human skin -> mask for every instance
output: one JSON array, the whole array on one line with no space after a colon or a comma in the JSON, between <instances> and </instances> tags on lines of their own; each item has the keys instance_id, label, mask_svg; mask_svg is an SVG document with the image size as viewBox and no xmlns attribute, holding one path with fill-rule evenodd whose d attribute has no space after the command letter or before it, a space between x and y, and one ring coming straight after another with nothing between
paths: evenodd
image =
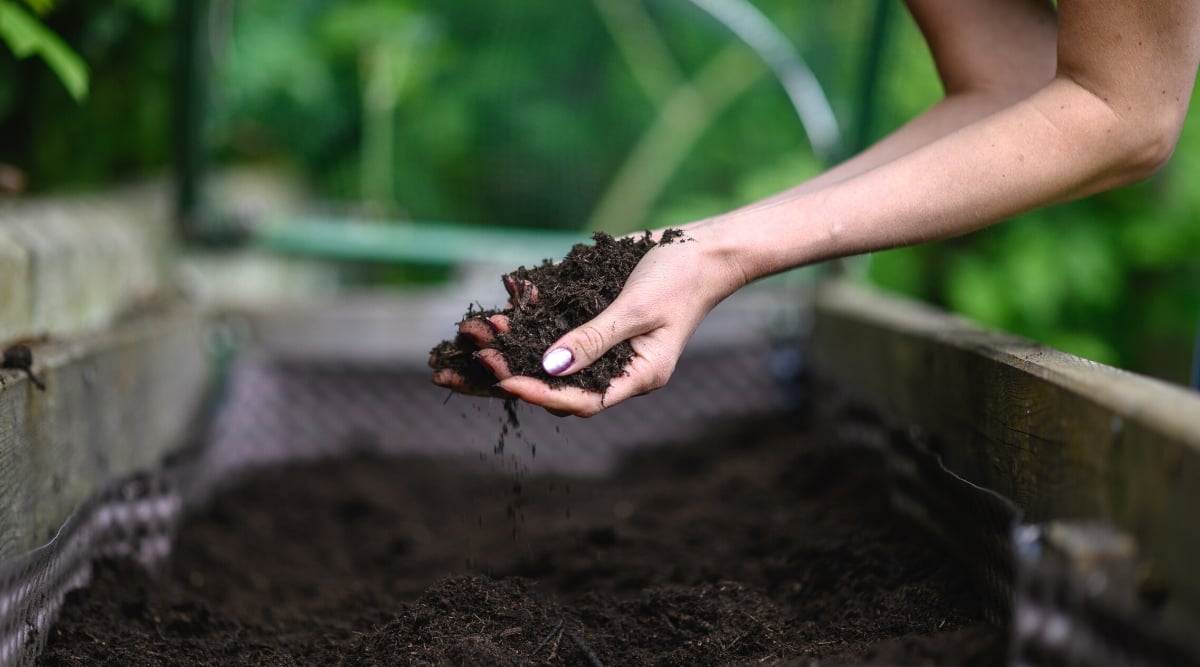
<instances>
[{"instance_id":1,"label":"human skin","mask_svg":"<svg viewBox=\"0 0 1200 667\"><path fill-rule=\"evenodd\" d=\"M595 319L563 335L547 352L548 360L569 360L563 367L546 367L552 375L569 375L589 365L618 342L628 339L635 353L625 375L614 379L604 394L569 387L553 388L533 377L511 375L500 353L488 348L478 356L494 372L503 391L556 413L586 416L666 385L687 342L707 312L746 283L781 271L835 258L962 235L1033 209L1097 193L1146 178L1170 159L1186 114L1200 60L1200 4L1194 0L1060 0L1057 10L1042 0L908 0L908 7L928 42L946 93L945 99L862 154L817 177L767 199L731 212L680 226L694 242L653 247L629 277L620 296ZM486 348L495 332L508 326L502 315L492 317L492 325L467 321L461 328ZM461 389L457 376L435 373L434 382Z\"/></svg>"}]
</instances>

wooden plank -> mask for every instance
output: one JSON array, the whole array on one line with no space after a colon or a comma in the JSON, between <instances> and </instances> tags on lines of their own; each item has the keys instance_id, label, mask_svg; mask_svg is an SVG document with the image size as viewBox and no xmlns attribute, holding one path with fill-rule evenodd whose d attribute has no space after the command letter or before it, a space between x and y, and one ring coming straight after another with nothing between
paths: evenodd
<instances>
[{"instance_id":1,"label":"wooden plank","mask_svg":"<svg viewBox=\"0 0 1200 667\"><path fill-rule=\"evenodd\" d=\"M902 422L917 425L933 437L947 466L968 480L1002 493L1019 504L1029 521L1085 518L1106 520L1136 538L1142 557L1170 588L1169 614L1192 620L1200 619L1200 521L1194 514L1200 506L1200 395L1186 388L1092 362L1014 336L984 330L934 309L838 281L819 288L815 303L812 349L816 371L850 392L853 397Z\"/></svg>"},{"instance_id":2,"label":"wooden plank","mask_svg":"<svg viewBox=\"0 0 1200 667\"><path fill-rule=\"evenodd\" d=\"M30 288L29 276L30 272L28 252L19 244L0 225L0 341L14 339L28 333L31 319Z\"/></svg>"},{"instance_id":3,"label":"wooden plank","mask_svg":"<svg viewBox=\"0 0 1200 667\"><path fill-rule=\"evenodd\" d=\"M48 388L40 392L18 371L0 371L5 383L0 389L0 562L47 542L78 503L107 481L152 468L184 441L207 382L207 365L202 314L192 309L180 308L128 320L101 334L34 346L35 369Z\"/></svg>"},{"instance_id":4,"label":"wooden plank","mask_svg":"<svg viewBox=\"0 0 1200 667\"><path fill-rule=\"evenodd\" d=\"M169 189L163 184L151 184L92 194L14 200L0 205L0 297L5 297L1 306L0 342L46 334L63 337L102 330L139 302L155 297L170 286L170 262L173 255L173 227L169 206ZM9 289L22 300L8 304Z\"/></svg>"}]
</instances>

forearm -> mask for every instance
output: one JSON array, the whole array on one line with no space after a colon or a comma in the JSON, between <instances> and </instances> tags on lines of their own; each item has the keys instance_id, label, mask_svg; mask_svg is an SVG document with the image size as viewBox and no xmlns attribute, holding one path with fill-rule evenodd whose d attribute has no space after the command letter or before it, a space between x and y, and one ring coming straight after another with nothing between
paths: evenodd
<instances>
[{"instance_id":1,"label":"forearm","mask_svg":"<svg viewBox=\"0 0 1200 667\"><path fill-rule=\"evenodd\" d=\"M1122 118L1107 102L1067 78L1059 78L1031 97L872 169L812 191L790 193L766 205L749 207L709 221L722 253L735 263L746 280L821 260L961 235L1036 207L1113 187L1148 174L1163 157L1137 124L1136 116Z\"/></svg>"},{"instance_id":2,"label":"forearm","mask_svg":"<svg viewBox=\"0 0 1200 667\"><path fill-rule=\"evenodd\" d=\"M1032 94L1050 81L1055 74L1056 22L1054 10L1045 0L958 0L950 4L934 0L907 0L914 19L927 39L947 97L919 116L856 156L787 192L757 204L771 204L791 196L816 191L864 173L969 125Z\"/></svg>"},{"instance_id":3,"label":"forearm","mask_svg":"<svg viewBox=\"0 0 1200 667\"><path fill-rule=\"evenodd\" d=\"M860 157L819 178L756 205L687 225L690 242L656 246L641 260L612 304L590 321L566 333L549 348L542 367L554 376L579 372L621 341L628 341L634 353L623 376L614 379L606 393L553 389L534 377L505 377L503 365L493 369L504 391L559 413L589 416L623 400L664 386L695 327L714 305L750 280L790 268L830 258L959 235L1041 205L1085 195L1143 177L1163 163L1175 144L1200 62L1200 4L1192 0L1058 0L1059 29L1047 0L907 0L932 47L949 99ZM973 106L986 98L961 97L965 92L1000 91L1016 98L998 108Z\"/></svg>"},{"instance_id":4,"label":"forearm","mask_svg":"<svg viewBox=\"0 0 1200 667\"><path fill-rule=\"evenodd\" d=\"M953 94L940 101L918 116L863 151L815 177L779 194L752 204L748 208L773 204L795 196L819 190L854 177L899 158L918 148L961 129L1016 101L1014 96L1000 92L977 91Z\"/></svg>"}]
</instances>

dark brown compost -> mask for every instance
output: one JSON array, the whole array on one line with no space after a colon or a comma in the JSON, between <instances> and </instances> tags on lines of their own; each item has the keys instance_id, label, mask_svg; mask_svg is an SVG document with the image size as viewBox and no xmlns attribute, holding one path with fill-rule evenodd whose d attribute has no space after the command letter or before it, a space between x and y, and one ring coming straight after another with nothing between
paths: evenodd
<instances>
[{"instance_id":1,"label":"dark brown compost","mask_svg":"<svg viewBox=\"0 0 1200 667\"><path fill-rule=\"evenodd\" d=\"M531 270L523 266L504 276L502 280L518 286L508 308L479 310L472 305L464 315L464 319L484 317L502 312L509 317L510 331L498 335L495 347L503 353L512 374L542 378L552 386L568 385L603 392L613 378L622 375L634 352L626 341L619 344L586 369L569 376L554 377L545 373L541 365L542 356L560 336L592 319L611 304L642 257L657 244L648 233L637 237L615 238L598 231L593 238L593 244L578 244L559 262L546 261ZM480 392L495 383L497 379L474 360L473 354L479 348L468 338L461 335L436 345L431 352L430 365L435 368L448 368L456 371ZM662 235L661 244L681 242L682 231L669 230Z\"/></svg>"},{"instance_id":2,"label":"dark brown compost","mask_svg":"<svg viewBox=\"0 0 1200 667\"><path fill-rule=\"evenodd\" d=\"M520 479L485 462L359 456L257 472L184 521L168 572L157 580L124 560L99 563L92 587L70 595L40 665L811 665L815 664L1002 665L1003 633L981 621L974 596L962 572L920 532L893 516L879 454L839 445L783 417L716 427L699 443L639 451L604 479L530 474Z\"/></svg>"}]
</instances>

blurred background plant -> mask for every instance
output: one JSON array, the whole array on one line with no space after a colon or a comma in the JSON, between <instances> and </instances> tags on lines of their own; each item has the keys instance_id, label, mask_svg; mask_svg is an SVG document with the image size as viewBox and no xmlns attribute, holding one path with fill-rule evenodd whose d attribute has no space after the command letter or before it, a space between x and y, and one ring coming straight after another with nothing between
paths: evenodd
<instances>
[{"instance_id":1,"label":"blurred background plant","mask_svg":"<svg viewBox=\"0 0 1200 667\"><path fill-rule=\"evenodd\" d=\"M328 210L387 220L440 220L550 229L602 228L614 232L672 224L727 210L774 192L819 171L824 165L806 138L789 98L763 62L724 27L687 0L593 0L584 2L417 0L205 0L203 52L211 77L205 132L210 165L268 164L298 175ZM1173 162L1150 182L1026 216L962 239L872 255L850 264L862 278L1079 355L1180 381L1187 377L1200 306L1200 189L1190 185L1200 165L1200 112L1192 111ZM0 109L0 164L18 172L32 193L94 187L165 172L170 158L174 1L144 0L92 3L75 0L0 0ZM843 128L865 127L867 140L885 134L936 100L941 91L922 40L897 0L884 46L883 71L864 126L862 92L875 0L818 3L754 0L797 48L819 79Z\"/></svg>"},{"instance_id":2,"label":"blurred background plant","mask_svg":"<svg viewBox=\"0 0 1200 667\"><path fill-rule=\"evenodd\" d=\"M15 0L0 0L4 8L3 33L8 49L0 49L0 163L20 173L25 188L36 191L94 186L122 181L164 166L170 158L170 130L171 0L126 0L110 3L92 3L75 0L31 0L27 6L41 13L32 26L19 18L17 32L26 34L13 40L11 19L15 10L33 19ZM43 61L24 57L31 39Z\"/></svg>"},{"instance_id":3,"label":"blurred background plant","mask_svg":"<svg viewBox=\"0 0 1200 667\"><path fill-rule=\"evenodd\" d=\"M81 58L38 18L53 9L54 0L25 0L25 4L36 14L32 15L14 0L0 0L0 38L10 49L15 57L23 59L36 54L49 66L70 94L78 101L86 96L88 83L87 67Z\"/></svg>"}]
</instances>

